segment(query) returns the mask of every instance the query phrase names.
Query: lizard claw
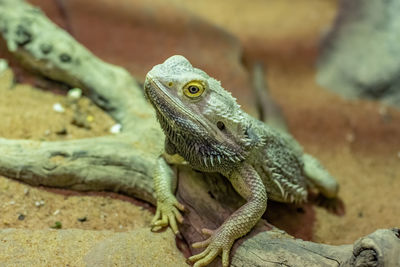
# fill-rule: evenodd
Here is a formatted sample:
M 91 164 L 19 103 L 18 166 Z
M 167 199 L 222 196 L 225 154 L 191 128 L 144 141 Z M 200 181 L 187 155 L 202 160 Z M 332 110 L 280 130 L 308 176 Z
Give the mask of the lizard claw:
M 197 242 L 192 244 L 192 247 L 196 248 L 207 247 L 204 251 L 198 254 L 194 255 L 189 258 L 189 261 L 194 262 L 193 267 L 198 267 L 205 266 L 212 262 L 221 252 L 222 254 L 222 263 L 223 267 L 229 267 L 229 253 L 234 241 L 230 236 L 222 231 L 218 230 L 213 231 L 208 229 L 202 229 L 203 234 L 210 235 L 210 237 L 203 241 Z
M 184 206 L 176 200 L 176 199 L 173 195 L 172 197 L 165 199 L 162 201 L 158 201 L 156 213 L 151 223 L 152 231 L 157 231 L 169 225 L 175 234 L 179 233 L 177 223 L 183 223 L 183 218 L 179 211 L 184 211 Z

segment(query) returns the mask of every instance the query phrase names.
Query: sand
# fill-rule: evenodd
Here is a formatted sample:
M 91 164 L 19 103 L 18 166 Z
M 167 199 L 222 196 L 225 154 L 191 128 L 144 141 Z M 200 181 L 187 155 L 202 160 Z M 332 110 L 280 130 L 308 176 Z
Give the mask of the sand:
M 121 231 L 126 231 L 149 226 L 152 216 L 148 205 L 134 200 L 134 199 L 110 193 L 80 193 L 67 190 L 59 190 L 34 187 L 0 176 L 0 199 L 2 214 L 0 221 L 0 228 L 15 228 L 44 229 L 55 226 L 56 221 L 61 223 L 61 228 L 94 229 Z M 92 117 L 89 129 L 77 126 L 71 123 L 73 119 L 72 107 L 68 106 L 66 96 L 38 89 L 28 85 L 12 85 L 12 73 L 8 71 L 0 75 L 0 128 L 0 136 L 5 138 L 43 140 L 63 140 L 92 137 L 110 134 L 108 129 L 116 123 L 106 114 L 86 98 L 80 99 L 81 111 Z M 60 103 L 66 111 L 62 113 L 54 111 L 52 106 L 56 103 Z

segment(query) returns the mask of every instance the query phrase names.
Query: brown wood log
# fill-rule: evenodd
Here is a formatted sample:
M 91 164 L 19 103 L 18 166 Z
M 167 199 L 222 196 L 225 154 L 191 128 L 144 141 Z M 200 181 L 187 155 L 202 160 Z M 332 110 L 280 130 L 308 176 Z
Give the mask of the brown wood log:
M 150 107 L 146 102 L 135 80 L 123 69 L 106 63 L 98 59 L 65 32 L 54 25 L 38 10 L 20 0 L 0 0 L 0 29 L 2 36 L 10 51 L 26 66 L 49 78 L 82 88 L 89 97 L 123 126 L 123 132 L 117 135 L 95 138 L 61 142 L 48 142 L 0 139 L 0 174 L 32 184 L 83 190 L 107 190 L 119 192 L 142 199 L 154 204 L 155 200 L 152 187 L 152 171 L 155 160 L 163 145 L 163 136 Z M 400 262 L 400 229 L 379 230 L 357 241 L 354 245 L 333 246 L 298 240 L 262 220 L 249 234 L 234 244 L 231 262 L 232 266 L 395 266 Z M 194 171 L 187 167 L 177 167 L 175 173 L 179 176 L 178 199 L 186 206 L 185 219 L 180 228 L 183 237 L 189 244 L 203 239 L 200 229 L 207 228 L 215 229 L 235 210 L 244 203 L 241 198 L 224 178 L 216 174 L 204 174 Z

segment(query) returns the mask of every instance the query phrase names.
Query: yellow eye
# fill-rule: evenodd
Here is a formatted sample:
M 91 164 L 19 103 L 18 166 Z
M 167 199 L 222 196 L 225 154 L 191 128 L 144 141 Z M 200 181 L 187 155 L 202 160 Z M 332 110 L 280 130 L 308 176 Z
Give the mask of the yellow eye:
M 192 98 L 196 98 L 202 95 L 204 91 L 204 86 L 201 82 L 197 81 L 192 81 L 188 83 L 183 87 L 183 91 L 186 96 Z

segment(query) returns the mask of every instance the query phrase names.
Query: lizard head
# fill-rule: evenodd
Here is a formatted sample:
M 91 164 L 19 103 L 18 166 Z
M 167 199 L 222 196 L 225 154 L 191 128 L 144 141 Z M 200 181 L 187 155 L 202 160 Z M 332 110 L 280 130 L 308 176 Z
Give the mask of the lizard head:
M 207 171 L 216 171 L 230 167 L 245 159 L 247 152 L 246 148 L 251 147 L 252 140 L 249 136 L 248 130 L 251 126 L 246 124 L 247 120 L 233 96 L 223 89 L 220 82 L 211 77 L 201 70 L 193 67 L 189 61 L 182 56 L 176 55 L 167 59 L 164 63 L 154 66 L 147 74 L 144 87 L 146 96 L 154 107 L 161 126 L 167 138 L 175 147 L 178 153 L 184 157 L 193 167 Z

